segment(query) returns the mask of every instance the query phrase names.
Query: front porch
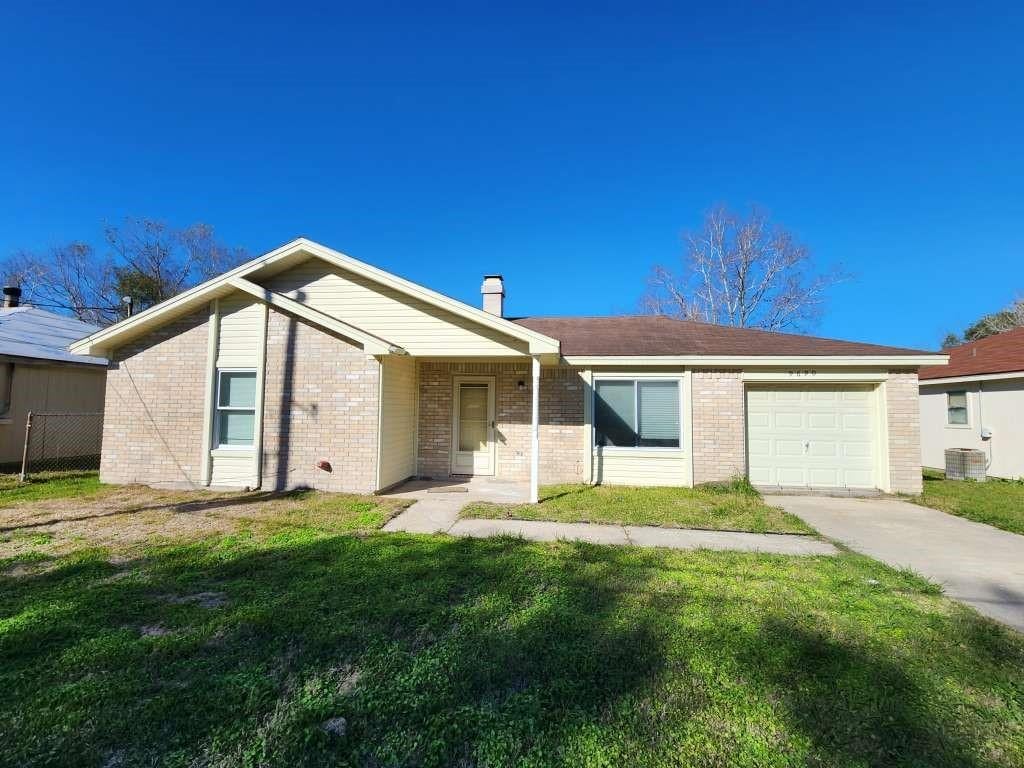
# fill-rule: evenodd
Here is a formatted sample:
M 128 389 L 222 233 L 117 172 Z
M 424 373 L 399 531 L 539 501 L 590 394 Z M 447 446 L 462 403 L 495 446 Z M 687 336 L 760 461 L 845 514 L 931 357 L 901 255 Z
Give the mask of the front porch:
M 482 499 L 509 498 L 525 488 L 526 500 L 537 501 L 540 482 L 585 482 L 584 441 L 584 383 L 578 371 L 564 366 L 541 366 L 539 358 L 526 356 L 519 358 L 458 360 L 415 359 L 415 380 L 409 395 L 415 398 L 415 478 L 442 482 L 430 486 L 405 484 L 398 492 L 437 495 L 441 493 L 466 493 Z

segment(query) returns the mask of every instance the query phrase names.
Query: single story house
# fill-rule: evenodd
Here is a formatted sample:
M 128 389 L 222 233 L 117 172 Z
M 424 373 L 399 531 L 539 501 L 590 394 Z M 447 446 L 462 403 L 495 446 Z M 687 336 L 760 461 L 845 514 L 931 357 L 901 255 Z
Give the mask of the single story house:
M 994 477 L 1013 479 L 1024 477 L 1024 328 L 1019 328 L 946 350 L 950 359 L 948 366 L 927 366 L 920 370 L 920 399 L 923 466 L 944 468 L 944 451 L 948 448 L 970 448 L 983 450 L 987 456 L 987 474 Z
M 473 307 L 303 238 L 297 240 L 72 345 L 74 352 L 109 357 L 101 479 L 107 482 L 263 488 L 309 487 L 360 492 L 380 491 L 412 477 L 483 475 L 529 483 L 534 500 L 539 483 L 570 482 L 685 486 L 747 474 L 758 485 L 916 492 L 921 488 L 917 369 L 947 358 L 920 351 L 679 321 L 662 316 L 505 318 L 503 279 L 491 274 L 482 281 L 483 308 Z
M 95 326 L 33 307 L 20 305 L 21 290 L 16 287 L 3 288 L 4 301 L 0 313 L 0 464 L 9 471 L 22 462 L 27 413 L 101 413 L 104 405 L 107 361 L 101 357 L 91 357 L 73 354 L 66 349 L 70 343 L 99 329 Z M 58 435 L 49 448 L 43 442 L 38 442 L 32 458 L 41 459 L 56 451 L 67 457 L 67 451 L 77 456 L 97 456 L 100 451 L 100 418 L 93 417 L 76 423 L 70 442 L 62 442 Z

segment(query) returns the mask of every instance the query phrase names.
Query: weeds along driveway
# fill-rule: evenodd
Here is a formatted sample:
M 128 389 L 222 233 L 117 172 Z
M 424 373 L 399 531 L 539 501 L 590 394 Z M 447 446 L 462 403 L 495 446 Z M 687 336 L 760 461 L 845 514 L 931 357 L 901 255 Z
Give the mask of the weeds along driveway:
M 982 613 L 1024 632 L 1024 537 L 926 507 L 898 500 L 800 496 L 796 497 L 772 497 L 771 501 L 805 520 L 826 536 L 895 567 L 908 567 L 943 585 L 948 595 L 969 604 Z

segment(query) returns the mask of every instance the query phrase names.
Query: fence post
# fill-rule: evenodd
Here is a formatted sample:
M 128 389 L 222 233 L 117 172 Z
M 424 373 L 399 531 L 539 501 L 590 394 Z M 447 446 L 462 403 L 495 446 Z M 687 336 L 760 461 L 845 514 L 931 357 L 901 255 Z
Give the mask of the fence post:
M 29 411 L 27 415 L 22 461 L 20 476 L 20 482 L 25 482 L 26 478 L 29 443 L 31 431 L 33 412 Z

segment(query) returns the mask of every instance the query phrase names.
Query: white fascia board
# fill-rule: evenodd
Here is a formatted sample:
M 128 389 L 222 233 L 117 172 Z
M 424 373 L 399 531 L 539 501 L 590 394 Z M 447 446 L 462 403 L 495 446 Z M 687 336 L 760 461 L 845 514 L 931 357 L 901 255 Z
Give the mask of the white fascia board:
M 243 278 L 230 279 L 229 285 L 253 296 L 268 305 L 305 319 L 317 326 L 331 331 L 359 343 L 367 354 L 377 355 L 396 354 L 406 354 L 405 350 L 400 347 L 283 295 L 276 293 Z
M 164 315 L 174 315 L 215 297 L 228 286 L 233 279 L 250 277 L 280 261 L 300 253 L 321 259 L 403 293 L 528 343 L 530 353 L 558 354 L 561 344 L 556 340 L 413 283 L 304 238 L 299 238 L 221 275 L 122 321 L 75 342 L 70 348 L 75 354 L 89 354 L 114 347 L 140 327 L 155 323 Z
M 120 339 L 128 335 L 138 327 L 158 320 L 165 315 L 172 315 L 181 310 L 216 297 L 219 292 L 224 290 L 231 279 L 249 274 L 295 252 L 298 239 L 282 246 L 221 275 L 211 279 L 143 311 L 79 340 L 69 347 L 73 351 L 80 349 L 105 349 L 117 345 Z M 75 354 L 86 354 L 84 351 Z
M 695 355 L 667 356 L 564 356 L 565 361 L 572 366 L 610 366 L 627 365 L 650 366 L 729 367 L 733 368 L 764 367 L 915 367 L 948 364 L 948 355 L 920 355 L 820 356 L 707 356 Z
M 921 387 L 955 383 L 963 383 L 1024 378 L 1024 371 L 1011 372 L 994 374 L 983 374 L 960 376 L 938 378 L 922 380 L 919 383 Z

